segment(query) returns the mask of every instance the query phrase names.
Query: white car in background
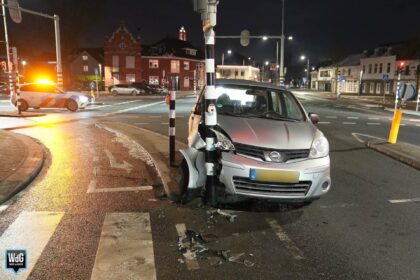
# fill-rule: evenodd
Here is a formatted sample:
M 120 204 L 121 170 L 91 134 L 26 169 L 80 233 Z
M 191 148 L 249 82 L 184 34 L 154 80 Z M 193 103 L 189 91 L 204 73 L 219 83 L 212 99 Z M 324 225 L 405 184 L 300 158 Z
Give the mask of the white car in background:
M 66 92 L 59 89 L 54 84 L 38 83 L 29 83 L 20 85 L 19 84 L 20 94 L 21 111 L 26 111 L 30 108 L 40 109 L 41 108 L 65 108 L 72 112 L 74 112 L 79 109 L 83 109 L 90 103 L 89 98 L 84 92 Z M 15 106 L 17 106 L 16 96 L 11 97 L 11 103 Z

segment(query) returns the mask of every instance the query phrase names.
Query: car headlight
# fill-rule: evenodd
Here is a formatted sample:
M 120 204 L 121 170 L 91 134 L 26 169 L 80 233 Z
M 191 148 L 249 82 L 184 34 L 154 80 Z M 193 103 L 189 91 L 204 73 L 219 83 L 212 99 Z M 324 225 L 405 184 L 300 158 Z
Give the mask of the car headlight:
M 310 158 L 320 158 L 325 157 L 329 155 L 329 143 L 325 136 L 323 135 L 321 131 L 317 130 L 315 134 L 314 140 L 313 140 L 309 155 Z
M 213 129 L 211 130 L 215 133 L 217 141 L 214 146 L 218 149 L 222 151 L 234 151 L 235 149 L 235 148 L 233 144 L 227 136 L 220 132 Z
M 89 100 L 88 97 L 84 96 L 79 96 L 80 101 L 83 103 L 89 102 L 87 101 Z

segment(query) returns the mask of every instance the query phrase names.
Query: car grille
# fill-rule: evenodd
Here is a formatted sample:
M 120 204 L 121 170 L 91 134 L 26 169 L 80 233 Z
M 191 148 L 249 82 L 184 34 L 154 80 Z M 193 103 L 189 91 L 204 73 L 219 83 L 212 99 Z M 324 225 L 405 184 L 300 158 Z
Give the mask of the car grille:
M 305 196 L 310 188 L 312 181 L 302 181 L 296 184 L 284 183 L 265 182 L 257 181 L 250 180 L 249 178 L 239 177 L 233 177 L 233 180 L 235 188 L 238 193 L 247 193 L 251 194 L 254 193 L 270 195 L 284 196 L 288 196 L 292 197 L 297 196 Z
M 276 151 L 280 153 L 284 156 L 284 162 L 286 161 L 298 159 L 308 158 L 309 154 L 309 149 L 291 150 L 277 150 L 268 148 L 264 148 L 255 146 L 248 145 L 237 143 L 233 143 L 235 147 L 236 153 L 248 156 L 259 158 L 263 160 L 267 160 L 266 159 L 264 155 L 264 152 L 269 152 Z

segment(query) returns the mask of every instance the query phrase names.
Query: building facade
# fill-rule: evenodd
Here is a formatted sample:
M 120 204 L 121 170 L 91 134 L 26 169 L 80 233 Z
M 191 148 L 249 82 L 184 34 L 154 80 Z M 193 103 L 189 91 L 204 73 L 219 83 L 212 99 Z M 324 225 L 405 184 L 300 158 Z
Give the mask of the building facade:
M 104 76 L 105 86 L 108 86 L 122 83 L 122 84 L 142 81 L 141 45 L 138 38 L 136 39 L 127 29 L 123 23 L 118 28 L 106 41 L 104 47 Z
M 354 94 L 359 93 L 360 85 L 362 77 L 360 61 L 364 54 L 355 54 L 347 57 L 338 63 L 338 68 L 337 72 L 338 76 L 337 80 L 338 92 L 341 93 L 345 93 Z
M 260 81 L 260 69 L 256 67 L 249 66 L 235 65 L 218 65 L 216 71 L 216 78 L 219 79 L 242 79 L 247 80 Z
M 318 71 L 317 83 L 318 85 L 318 90 L 322 91 L 335 92 L 336 92 L 337 80 L 337 67 L 333 66 L 329 66 L 331 67 L 320 67 Z
M 205 62 L 203 52 L 186 40 L 187 36 L 185 28 L 181 27 L 178 38 L 168 36 L 152 45 L 143 47 L 142 58 L 142 76 L 146 82 L 150 84 L 158 84 L 170 88 L 174 85 L 177 90 L 186 90 L 201 89 L 205 84 Z
M 69 63 L 70 79 L 71 85 L 74 87 L 86 90 L 89 89 L 90 82 L 98 80 L 99 82 L 102 80 L 100 76 L 102 73 L 102 67 L 104 63 L 104 56 L 102 48 L 88 48 L 77 50 L 72 56 Z

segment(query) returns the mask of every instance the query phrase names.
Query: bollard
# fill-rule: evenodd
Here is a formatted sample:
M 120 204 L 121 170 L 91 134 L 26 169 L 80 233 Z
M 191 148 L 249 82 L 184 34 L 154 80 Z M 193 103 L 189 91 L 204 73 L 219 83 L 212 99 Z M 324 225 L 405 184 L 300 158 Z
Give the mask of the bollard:
M 390 133 L 389 138 L 389 143 L 394 144 L 397 142 L 397 138 L 399 130 L 401 120 L 402 116 L 402 110 L 401 108 L 397 108 L 395 111 L 393 119 Z
M 171 167 L 175 167 L 175 123 L 176 113 L 175 109 L 176 101 L 176 92 L 177 91 L 174 90 L 170 91 L 169 116 L 169 163 Z

